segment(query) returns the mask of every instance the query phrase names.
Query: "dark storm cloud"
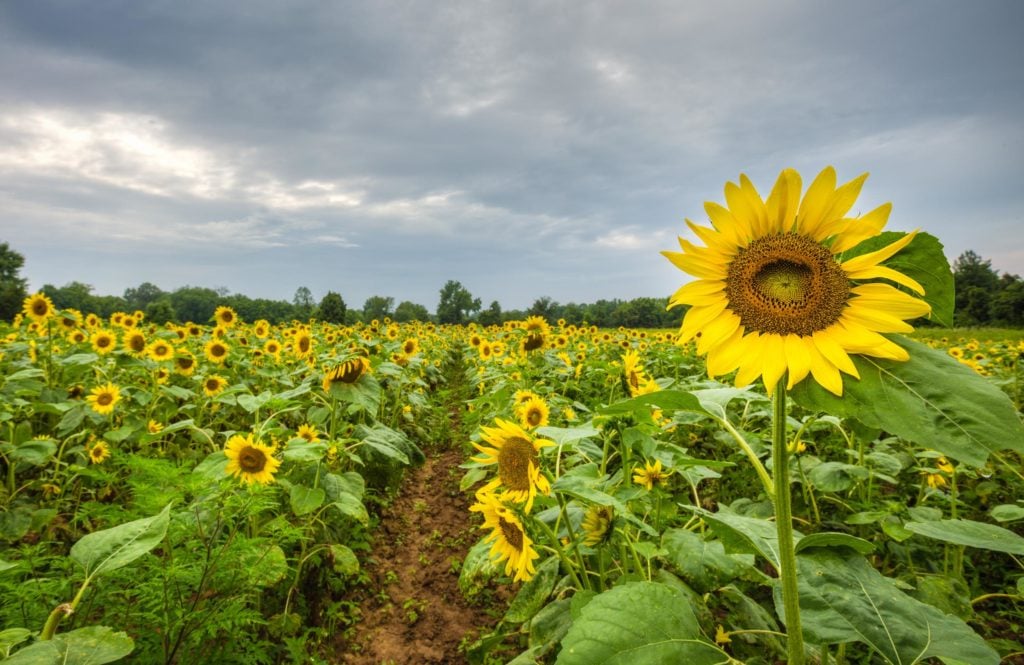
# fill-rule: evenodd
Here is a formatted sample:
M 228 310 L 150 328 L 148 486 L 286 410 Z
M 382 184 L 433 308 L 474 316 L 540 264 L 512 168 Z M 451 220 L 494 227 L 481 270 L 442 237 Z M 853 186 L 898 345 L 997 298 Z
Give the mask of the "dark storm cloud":
M 169 289 L 186 283 L 220 285 L 248 294 L 288 298 L 298 285 L 339 290 L 357 304 L 375 292 L 434 305 L 444 280 L 457 278 L 485 300 L 522 308 L 542 294 L 561 301 L 668 294 L 684 278 L 656 253 L 671 247 L 685 215 L 700 221 L 704 199 L 721 200 L 722 184 L 744 170 L 765 193 L 781 168 L 795 165 L 808 181 L 824 164 L 835 164 L 844 180 L 870 170 L 860 210 L 893 200 L 892 229 L 924 228 L 944 240 L 951 258 L 972 247 L 1002 270 L 1024 273 L 1024 242 L 1014 230 L 1024 214 L 1019 184 L 1024 159 L 1024 49 L 1020 44 L 1024 7 L 1017 2 L 778 3 L 299 3 L 43 2 L 0 4 L 0 203 L 5 239 L 25 254 L 32 286 L 78 279 L 115 294 L 146 279 Z

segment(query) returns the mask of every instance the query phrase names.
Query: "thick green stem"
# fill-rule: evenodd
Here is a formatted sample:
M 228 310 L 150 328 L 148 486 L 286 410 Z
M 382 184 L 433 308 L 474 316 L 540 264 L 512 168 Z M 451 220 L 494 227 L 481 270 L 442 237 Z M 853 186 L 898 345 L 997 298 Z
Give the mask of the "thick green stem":
M 775 388 L 773 422 L 774 500 L 780 564 L 779 574 L 782 590 L 787 639 L 788 662 L 792 665 L 802 665 L 804 661 L 804 649 L 800 616 L 797 580 L 796 559 L 793 536 L 789 470 L 789 452 L 787 447 L 786 426 L 786 376 L 782 376 Z

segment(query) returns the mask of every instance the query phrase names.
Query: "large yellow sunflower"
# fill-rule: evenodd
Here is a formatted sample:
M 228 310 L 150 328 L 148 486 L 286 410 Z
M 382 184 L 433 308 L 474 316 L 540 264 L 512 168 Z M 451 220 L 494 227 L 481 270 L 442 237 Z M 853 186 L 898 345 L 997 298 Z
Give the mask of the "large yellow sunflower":
M 87 400 L 93 410 L 100 414 L 105 415 L 112 413 L 115 407 L 121 398 L 120 389 L 112 383 L 108 383 L 105 385 L 96 387 L 91 390 L 91 394 L 87 396 Z
M 669 306 L 690 305 L 677 339 L 680 345 L 696 338 L 698 354 L 706 354 L 709 377 L 737 370 L 736 385 L 746 385 L 761 377 L 770 394 L 788 370 L 788 388 L 810 375 L 828 391 L 841 396 L 843 387 L 841 372 L 860 378 L 848 354 L 854 353 L 895 360 L 907 360 L 906 351 L 879 333 L 910 332 L 907 320 L 929 314 L 930 305 L 886 282 L 863 280 L 886 279 L 923 296 L 923 287 L 910 277 L 880 264 L 911 243 L 916 231 L 876 251 L 843 260 L 842 253 L 881 233 L 892 207 L 887 203 L 861 216 L 848 216 L 868 174 L 837 187 L 835 170 L 828 166 L 817 176 L 801 199 L 801 176 L 793 169 L 784 169 L 767 199 L 763 200 L 745 174 L 740 176 L 740 184 L 725 184 L 726 207 L 710 201 L 704 205 L 713 227 L 686 224 L 707 245 L 702 248 L 680 238 L 681 252 L 662 252 L 675 266 L 699 279 L 683 286 L 672 296 Z
M 230 352 L 230 347 L 224 342 L 217 339 L 210 339 L 204 346 L 204 354 L 208 360 L 216 364 L 224 364 Z
M 225 306 L 218 306 L 215 311 L 213 319 L 214 318 L 216 325 L 227 328 L 232 326 L 237 322 L 238 318 L 236 312 L 231 307 Z
M 42 323 L 55 314 L 56 311 L 52 302 L 48 296 L 41 292 L 38 292 L 24 299 L 23 306 L 24 313 L 37 323 Z
M 513 575 L 513 581 L 529 581 L 535 573 L 533 561 L 540 557 L 533 547 L 533 542 L 526 533 L 521 520 L 497 497 L 487 492 L 479 492 L 477 496 L 477 502 L 469 508 L 474 512 L 481 512 L 485 523 L 480 527 L 493 530 L 484 540 L 493 543 L 489 553 L 494 564 L 506 560 L 505 575 Z
M 500 487 L 504 489 L 502 496 L 518 503 L 526 501 L 525 512 L 529 512 L 538 491 L 544 494 L 550 493 L 550 484 L 546 477 L 541 473 L 539 455 L 541 448 L 555 445 L 554 442 L 541 439 L 535 439 L 517 424 L 499 418 L 495 420 L 496 427 L 481 427 L 481 438 L 492 447 L 483 446 L 474 442 L 474 447 L 484 455 L 471 459 L 482 464 L 498 464 L 498 476 L 482 489 L 486 491 L 491 491 Z
M 116 336 L 110 331 L 103 329 L 99 329 L 92 333 L 90 340 L 93 349 L 98 353 L 102 355 L 108 354 L 116 348 L 117 342 Z
M 280 465 L 280 461 L 273 457 L 273 449 L 253 439 L 253 434 L 247 436 L 235 435 L 228 439 L 224 452 L 228 460 L 226 467 L 226 472 L 240 479 L 247 484 L 257 483 L 266 485 L 273 482 L 275 473 Z

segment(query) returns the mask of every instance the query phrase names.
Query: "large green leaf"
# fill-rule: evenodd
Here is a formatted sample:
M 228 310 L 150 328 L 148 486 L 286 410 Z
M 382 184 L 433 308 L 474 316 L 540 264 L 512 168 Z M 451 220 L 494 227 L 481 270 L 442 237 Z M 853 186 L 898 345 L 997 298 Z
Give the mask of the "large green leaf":
M 551 593 L 559 576 L 560 560 L 556 557 L 549 557 L 538 567 L 534 576 L 522 586 L 510 604 L 503 621 L 514 623 L 523 623 L 531 619 L 541 608 Z
M 908 522 L 904 526 L 914 533 L 946 542 L 978 548 L 1020 555 L 1024 555 L 1024 538 L 1011 531 L 995 525 L 968 520 L 956 519 L 925 522 Z
M 898 665 L 915 663 L 933 656 L 977 665 L 997 665 L 1001 658 L 967 624 L 911 597 L 899 590 L 891 580 L 882 576 L 860 555 L 845 549 L 816 549 L 797 556 L 801 615 L 805 635 L 810 641 L 825 644 L 835 644 L 854 641 L 865 643 L 888 662 Z M 777 612 L 782 616 L 781 595 L 776 593 Z
M 732 512 L 723 506 L 718 512 L 714 513 L 695 507 L 684 506 L 698 515 L 708 524 L 724 546 L 726 552 L 737 553 L 748 553 L 760 555 L 771 563 L 778 570 L 780 566 L 779 559 L 777 530 L 774 522 L 764 519 L 740 515 Z M 802 535 L 794 530 L 794 543 L 798 542 Z
M 687 583 L 700 593 L 706 593 L 719 588 L 729 582 L 750 572 L 754 563 L 754 557 L 746 554 L 727 554 L 722 543 L 714 540 L 706 540 L 696 533 L 682 529 L 673 529 L 666 532 L 661 543 L 668 552 L 667 558 L 671 561 Z
M 11 657 L 3 661 L 4 665 L 103 665 L 117 661 L 130 654 L 134 648 L 134 641 L 125 632 L 114 632 L 111 628 L 104 626 L 91 626 L 56 635 L 52 640 L 37 642 L 17 652 Z
M 898 271 L 916 280 L 924 287 L 925 293 L 923 299 L 931 305 L 932 309 L 931 319 L 946 327 L 953 327 L 954 301 L 954 282 L 953 275 L 943 250 L 943 245 L 936 237 L 924 232 L 918 232 L 910 244 L 884 263 L 888 267 Z M 886 232 L 866 240 L 844 253 L 843 260 L 877 250 L 898 240 L 906 234 L 902 232 Z
M 149 552 L 163 540 L 168 527 L 171 504 L 168 504 L 160 513 L 153 517 L 140 519 L 84 536 L 71 547 L 70 557 L 84 568 L 87 576 L 94 576 L 120 568 Z
M 876 427 L 976 467 L 984 465 L 989 454 L 1008 449 L 1024 455 L 1024 429 L 1011 402 L 1004 392 L 969 368 L 945 353 L 899 336 L 894 336 L 893 341 L 909 353 L 910 359 L 904 363 L 861 356 L 852 356 L 861 378 L 844 377 L 844 397 L 835 396 L 810 379 L 801 382 L 790 392 L 794 399 L 805 408 L 857 419 L 869 426 Z
M 314 488 L 310 488 L 300 485 L 292 485 L 290 492 L 290 504 L 293 512 L 296 516 L 300 516 L 308 514 L 319 508 L 323 503 L 326 497 L 326 493 L 324 489 L 319 487 Z
M 673 665 L 684 662 L 693 665 L 725 663 L 729 657 L 702 635 L 692 610 L 682 594 L 668 585 L 649 582 L 632 582 L 612 589 L 597 596 L 584 607 L 564 638 L 556 665 L 633 665 L 637 663 L 648 665 Z

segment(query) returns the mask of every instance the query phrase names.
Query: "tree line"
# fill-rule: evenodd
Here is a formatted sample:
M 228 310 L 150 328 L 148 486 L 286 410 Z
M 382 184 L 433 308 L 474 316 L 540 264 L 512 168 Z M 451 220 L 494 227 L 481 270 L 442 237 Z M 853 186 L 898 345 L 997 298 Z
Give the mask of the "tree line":
M 591 303 L 559 303 L 546 296 L 537 298 L 527 310 L 504 310 L 497 300 L 486 306 L 458 281 L 450 280 L 440 289 L 438 303 L 433 314 L 423 305 L 380 295 L 369 296 L 360 309 L 349 307 L 339 293 L 330 290 L 318 303 L 308 287 L 299 287 L 291 301 L 253 298 L 223 289 L 187 286 L 168 292 L 149 282 L 125 290 L 122 296 L 96 295 L 90 285 L 76 281 L 58 287 L 47 283 L 40 289 L 60 309 L 74 309 L 106 318 L 117 311 L 142 311 L 152 323 L 209 322 L 217 306 L 231 306 L 244 321 L 264 319 L 274 324 L 313 319 L 338 324 L 351 324 L 387 318 L 400 322 L 429 321 L 445 324 L 477 323 L 487 326 L 537 315 L 552 323 L 560 320 L 573 325 L 589 324 L 605 328 L 678 328 L 685 308 L 666 309 L 668 298 L 644 297 L 628 300 L 604 299 Z M 1018 275 L 998 274 L 991 266 L 991 262 L 968 250 L 953 263 L 956 292 L 955 322 L 959 326 L 991 326 L 1024 327 L 1024 281 Z M 6 243 L 0 243 L 0 319 L 11 320 L 21 309 L 27 293 L 27 281 L 19 275 L 25 259 Z

